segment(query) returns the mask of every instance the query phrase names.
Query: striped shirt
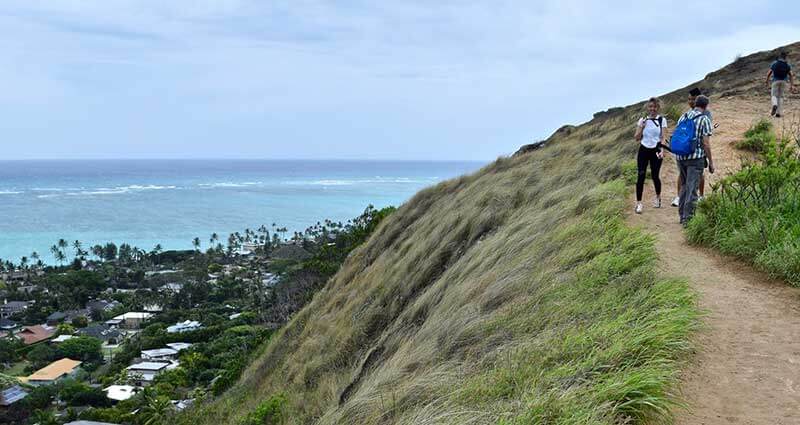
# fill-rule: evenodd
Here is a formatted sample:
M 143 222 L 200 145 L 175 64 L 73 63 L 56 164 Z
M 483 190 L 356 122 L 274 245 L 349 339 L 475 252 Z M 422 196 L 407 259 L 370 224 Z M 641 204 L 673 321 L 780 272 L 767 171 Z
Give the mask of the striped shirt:
M 697 138 L 697 146 L 695 152 L 689 155 L 676 155 L 676 159 L 679 161 L 703 158 L 706 156 L 701 139 L 706 136 L 711 136 L 713 132 L 713 128 L 710 113 L 698 110 L 699 109 L 694 109 L 685 113 L 678 122 L 678 125 L 686 119 L 693 119 L 696 117 L 701 116 L 695 119 L 695 134 Z

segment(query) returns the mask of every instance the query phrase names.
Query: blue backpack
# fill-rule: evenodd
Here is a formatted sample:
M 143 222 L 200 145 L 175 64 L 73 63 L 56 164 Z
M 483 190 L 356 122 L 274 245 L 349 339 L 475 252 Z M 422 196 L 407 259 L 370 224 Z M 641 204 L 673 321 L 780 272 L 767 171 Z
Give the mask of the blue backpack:
M 699 114 L 690 120 L 685 114 L 683 119 L 676 128 L 671 137 L 670 142 L 670 149 L 674 154 L 683 156 L 693 154 L 697 147 L 696 126 L 694 121 L 704 115 L 703 114 Z

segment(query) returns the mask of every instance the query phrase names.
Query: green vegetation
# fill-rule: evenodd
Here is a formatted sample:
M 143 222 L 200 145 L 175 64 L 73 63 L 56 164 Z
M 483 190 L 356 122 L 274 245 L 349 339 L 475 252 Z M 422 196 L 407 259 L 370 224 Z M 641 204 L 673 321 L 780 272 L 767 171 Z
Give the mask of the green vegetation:
M 749 129 L 745 132 L 743 140 L 737 142 L 735 146 L 740 149 L 747 150 L 759 153 L 764 153 L 767 146 L 776 144 L 776 136 L 772 130 L 773 128 L 772 122 L 766 119 L 762 119 L 756 123 Z
M 698 320 L 694 297 L 684 282 L 662 278 L 657 271 L 653 238 L 625 226 L 622 215 L 630 189 L 621 180 L 624 162 L 635 155 L 628 118 L 641 110 L 639 106 L 607 114 L 586 125 L 557 132 L 543 148 L 524 155 L 500 159 L 475 174 L 448 181 L 419 193 L 384 221 L 365 244 L 354 250 L 329 282 L 302 311 L 272 337 L 262 355 L 242 375 L 242 379 L 224 395 L 177 418 L 176 424 L 246 424 L 275 394 L 285 395 L 284 421 L 290 424 L 562 423 L 603 424 L 668 422 L 678 364 L 690 349 L 688 339 Z
M 683 114 L 685 109 L 689 107 L 684 104 L 678 104 L 672 104 L 663 112 L 663 116 L 667 118 L 670 125 L 674 127 L 679 120 Z
M 698 212 L 687 228 L 689 240 L 693 243 L 712 246 L 727 254 L 733 255 L 753 263 L 759 268 L 794 285 L 800 285 L 800 158 L 789 140 L 775 141 L 774 137 L 765 141 L 762 156 L 754 162 L 744 164 L 740 171 L 724 179 L 712 194 L 699 204 Z

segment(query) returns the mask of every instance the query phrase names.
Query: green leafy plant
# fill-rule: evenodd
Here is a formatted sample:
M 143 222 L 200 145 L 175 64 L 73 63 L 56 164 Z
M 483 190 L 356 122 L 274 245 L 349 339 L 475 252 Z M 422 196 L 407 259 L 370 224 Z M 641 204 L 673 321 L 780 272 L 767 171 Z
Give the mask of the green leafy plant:
M 755 162 L 745 163 L 738 172 L 726 178 L 717 185 L 713 194 L 700 204 L 697 214 L 687 228 L 689 240 L 694 243 L 713 246 L 725 253 L 737 256 L 752 262 L 758 267 L 776 277 L 784 279 L 795 285 L 800 285 L 800 162 L 792 143 L 787 139 L 776 141 L 770 138 L 763 147 L 763 156 Z M 768 127 L 761 124 L 762 130 Z
M 744 135 L 744 139 L 737 142 L 735 146 L 740 149 L 747 150 L 760 153 L 764 152 L 767 146 L 776 142 L 776 137 L 772 130 L 773 126 L 771 122 L 765 119 L 762 119 L 749 128 Z

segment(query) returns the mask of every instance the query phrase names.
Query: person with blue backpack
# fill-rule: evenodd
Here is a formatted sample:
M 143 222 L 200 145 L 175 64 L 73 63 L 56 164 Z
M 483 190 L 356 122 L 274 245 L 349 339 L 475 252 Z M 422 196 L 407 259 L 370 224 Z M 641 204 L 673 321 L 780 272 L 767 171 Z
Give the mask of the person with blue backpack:
M 683 115 L 680 119 L 670 139 L 670 149 L 675 156 L 678 164 L 679 178 L 682 182 L 679 204 L 680 223 L 685 226 L 694 214 L 695 209 L 698 198 L 698 187 L 704 171 L 706 159 L 708 163 L 709 172 L 713 174 L 715 170 L 710 141 L 713 131 L 712 119 L 707 112 L 710 100 L 705 95 L 699 95 L 695 100 L 694 108 Z
M 771 66 L 767 76 L 767 85 L 771 90 L 771 94 L 772 106 L 771 115 L 779 119 L 783 112 L 783 97 L 787 90 L 787 85 L 790 92 L 794 91 L 793 77 L 791 67 L 787 62 L 788 55 L 786 51 L 781 51 L 777 60 Z

